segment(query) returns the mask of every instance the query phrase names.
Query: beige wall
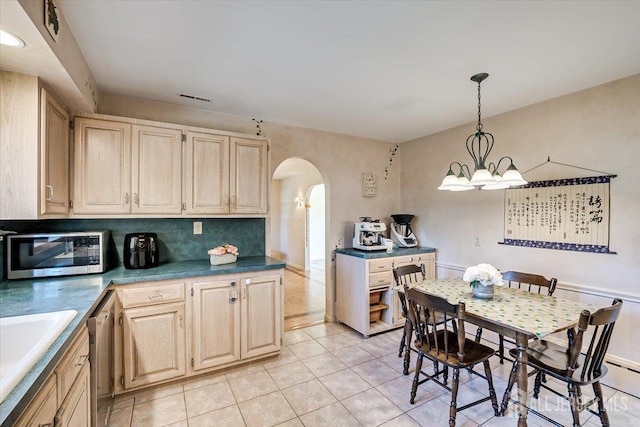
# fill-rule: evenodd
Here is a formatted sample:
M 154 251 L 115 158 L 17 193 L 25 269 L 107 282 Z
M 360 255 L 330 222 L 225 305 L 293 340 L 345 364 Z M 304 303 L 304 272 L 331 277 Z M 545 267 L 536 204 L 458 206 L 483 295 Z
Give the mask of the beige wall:
M 402 144 L 400 148 L 402 204 L 405 211 L 416 214 L 414 229 L 421 244 L 437 247 L 438 276 L 459 276 L 466 266 L 488 261 L 503 270 L 515 270 L 539 273 L 560 280 L 557 295 L 607 305 L 616 295 L 625 299 L 623 314 L 614 334 L 613 353 L 638 370 L 640 366 L 637 337 L 632 325 L 640 324 L 640 293 L 638 286 L 640 275 L 640 83 L 640 74 L 489 118 L 483 119 L 484 129 L 497 139 L 491 157 L 494 161 L 507 154 L 512 157 L 521 172 L 546 161 L 548 155 L 554 161 L 617 174 L 611 184 L 611 204 L 610 247 L 617 255 L 594 254 L 498 245 L 503 239 L 504 191 L 445 192 L 436 190 L 452 161 L 471 162 L 465 147 L 466 137 L 475 131 L 475 122 L 470 124 Z M 598 175 L 577 169 L 547 164 L 524 175 L 527 180 L 535 180 Z M 480 246 L 473 246 L 474 237 L 480 238 Z
M 331 264 L 333 258 L 331 251 L 337 246 L 340 239 L 350 247 L 354 222 L 361 216 L 370 216 L 390 221 L 389 215 L 397 210 L 400 205 L 399 163 L 395 159 L 386 181 L 384 170 L 389 161 L 390 149 L 394 145 L 386 142 L 269 122 L 265 122 L 262 127 L 264 135 L 271 138 L 271 174 L 285 160 L 292 157 L 299 157 L 312 163 L 319 171 L 325 184 L 325 190 L 327 195 L 326 236 L 325 246 L 327 251 L 326 281 L 327 289 L 326 314 L 327 320 L 334 321 L 335 269 Z M 103 94 L 100 106 L 100 113 L 183 124 L 244 133 L 256 133 L 255 123 L 249 118 L 211 112 L 195 108 L 184 107 L 112 94 Z M 361 181 L 364 171 L 377 174 L 377 197 L 367 198 L 361 197 Z M 270 253 L 270 239 L 267 235 L 267 253 Z M 270 229 L 270 221 L 266 222 Z

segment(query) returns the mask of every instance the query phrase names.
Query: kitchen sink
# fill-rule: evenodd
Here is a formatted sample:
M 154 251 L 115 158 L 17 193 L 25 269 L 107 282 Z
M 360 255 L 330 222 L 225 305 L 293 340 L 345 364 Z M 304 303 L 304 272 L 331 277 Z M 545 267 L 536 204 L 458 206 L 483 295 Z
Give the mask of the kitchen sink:
M 11 391 L 44 354 L 71 321 L 78 313 L 73 310 L 52 312 L 0 318 L 0 402 L 2 402 Z

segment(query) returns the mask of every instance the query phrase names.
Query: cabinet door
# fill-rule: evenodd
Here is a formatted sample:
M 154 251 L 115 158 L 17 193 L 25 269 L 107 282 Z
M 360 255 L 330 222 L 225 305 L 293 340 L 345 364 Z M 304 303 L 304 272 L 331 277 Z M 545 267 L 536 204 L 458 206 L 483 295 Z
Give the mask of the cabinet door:
M 183 376 L 186 372 L 185 365 L 185 350 L 184 303 L 175 303 L 124 310 L 122 314 L 123 318 L 124 362 L 124 389 L 146 385 L 172 378 Z
M 91 421 L 90 376 L 89 365 L 84 365 L 82 370 L 59 409 L 55 421 L 55 426 L 68 427 L 91 427 Z
M 69 188 L 69 115 L 65 107 L 57 101 L 43 88 L 41 92 L 41 173 L 40 200 L 40 214 L 68 214 Z
M 137 125 L 132 125 L 132 190 L 133 196 L 132 213 L 161 214 L 180 214 L 182 209 L 182 141 L 182 134 L 180 130 Z
M 57 402 L 56 381 L 56 375 L 51 375 L 27 407 L 14 427 L 49 426 L 53 426 L 58 406 Z
M 207 281 L 193 283 L 193 317 L 192 321 L 193 329 L 192 335 L 193 351 L 193 366 L 196 371 L 240 360 L 240 313 L 239 286 L 235 280 L 218 281 L 209 280 Z
M 270 180 L 268 176 L 268 142 L 261 140 L 255 140 L 236 138 L 231 138 L 231 160 L 230 183 L 231 200 L 230 213 L 243 214 L 267 214 L 268 184 Z
M 281 312 L 281 277 L 277 275 L 267 275 L 242 279 L 242 311 L 241 315 L 242 333 L 241 357 L 244 359 L 280 350 L 281 345 L 281 331 L 282 325 Z
M 131 159 L 131 124 L 84 118 L 76 118 L 74 131 L 74 205 L 73 209 L 75 213 L 97 214 L 118 214 L 130 212 Z
M 229 213 L 230 196 L 229 191 L 229 137 L 203 133 L 187 132 L 185 171 L 185 190 L 186 214 L 222 214 Z

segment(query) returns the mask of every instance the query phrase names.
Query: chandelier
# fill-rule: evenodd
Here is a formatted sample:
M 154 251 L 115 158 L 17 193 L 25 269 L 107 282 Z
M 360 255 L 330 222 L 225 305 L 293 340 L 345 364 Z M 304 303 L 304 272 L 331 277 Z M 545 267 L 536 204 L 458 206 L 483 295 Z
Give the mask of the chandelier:
M 487 160 L 494 144 L 494 138 L 492 134 L 484 131 L 481 119 L 481 82 L 489 76 L 486 72 L 472 76 L 471 80 L 478 83 L 478 121 L 475 133 L 469 136 L 466 141 L 466 148 L 473 161 L 473 175 L 465 163 L 455 162 L 450 163 L 449 169 L 438 190 L 463 191 L 478 188 L 484 190 L 497 190 L 527 184 L 515 166 L 511 157 L 506 156 L 499 159 L 496 164 Z M 499 174 L 499 167 L 503 161 L 509 161 L 508 166 L 503 174 Z M 457 166 L 458 174 L 454 173 L 454 166 Z

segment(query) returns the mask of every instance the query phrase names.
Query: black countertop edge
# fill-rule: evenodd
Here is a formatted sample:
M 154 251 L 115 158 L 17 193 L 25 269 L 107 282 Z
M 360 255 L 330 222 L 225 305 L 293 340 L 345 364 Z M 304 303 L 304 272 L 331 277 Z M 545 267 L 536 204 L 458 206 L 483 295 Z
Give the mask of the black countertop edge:
M 372 259 L 393 257 L 402 256 L 415 255 L 425 253 L 431 253 L 436 252 L 436 248 L 426 247 L 402 248 L 394 247 L 392 252 L 386 252 L 386 250 L 376 251 L 364 251 L 359 249 L 349 248 L 336 249 L 336 253 L 346 255 L 367 259 Z
M 0 317 L 4 317 L 67 310 L 75 310 L 79 313 L 74 318 L 42 357 L 14 388 L 0 405 L 0 426 L 9 427 L 13 425 L 51 373 L 95 309 L 113 285 L 123 285 L 142 282 L 166 280 L 215 275 L 248 273 L 258 271 L 282 269 L 286 265 L 283 261 L 266 256 L 254 256 L 252 257 L 239 257 L 235 263 L 214 266 L 210 265 L 209 260 L 179 261 L 162 264 L 152 269 L 128 270 L 121 266 L 116 267 L 102 274 L 98 274 L 4 281 L 0 283 Z

